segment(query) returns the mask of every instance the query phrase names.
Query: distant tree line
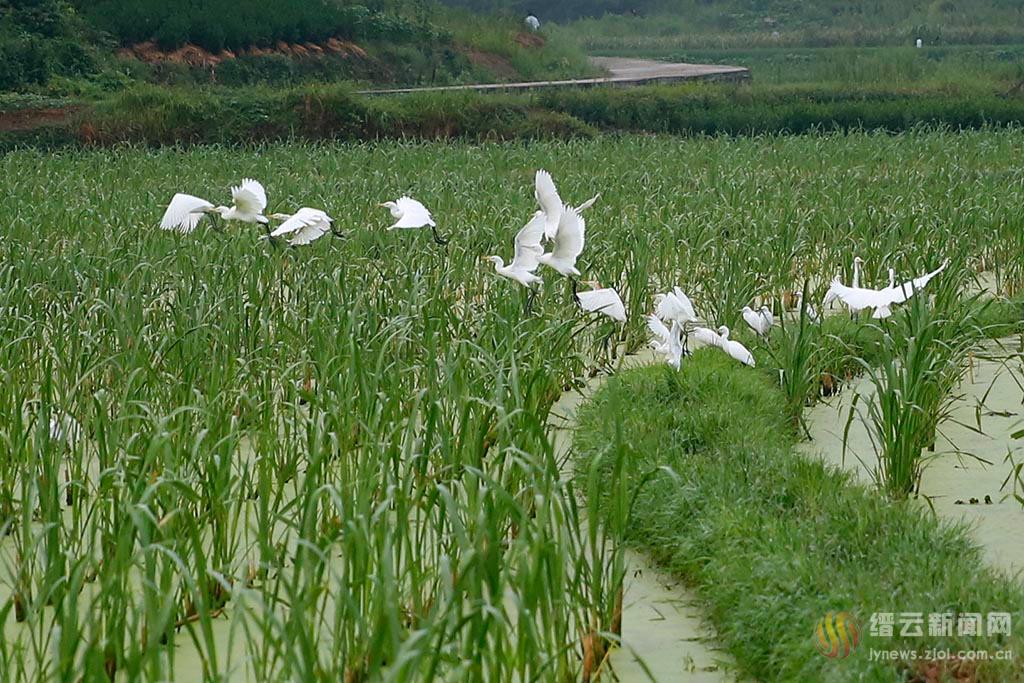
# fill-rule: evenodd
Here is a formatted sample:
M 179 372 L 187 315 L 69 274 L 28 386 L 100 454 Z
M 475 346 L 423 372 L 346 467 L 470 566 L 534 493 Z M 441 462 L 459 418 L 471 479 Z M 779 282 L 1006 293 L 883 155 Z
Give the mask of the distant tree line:
M 94 52 L 81 41 L 85 27 L 71 8 L 58 0 L 0 0 L 0 90 L 14 90 L 45 83 L 53 76 L 79 76 L 93 72 L 97 66 Z

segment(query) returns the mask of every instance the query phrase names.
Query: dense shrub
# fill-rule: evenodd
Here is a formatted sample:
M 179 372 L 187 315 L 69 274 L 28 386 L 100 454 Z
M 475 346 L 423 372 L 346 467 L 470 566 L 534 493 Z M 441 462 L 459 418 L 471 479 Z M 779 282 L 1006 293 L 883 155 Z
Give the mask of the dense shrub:
M 273 45 L 277 42 L 318 42 L 333 37 L 352 39 L 372 39 L 386 36 L 389 40 L 403 42 L 435 38 L 432 29 L 392 13 L 372 10 L 362 5 L 345 5 L 329 0 L 250 0 L 244 3 L 233 0 L 208 0 L 198 3 L 169 0 L 76 0 L 76 5 L 94 25 L 116 37 L 123 45 L 155 40 L 163 49 L 172 49 L 187 43 L 193 43 L 211 51 Z

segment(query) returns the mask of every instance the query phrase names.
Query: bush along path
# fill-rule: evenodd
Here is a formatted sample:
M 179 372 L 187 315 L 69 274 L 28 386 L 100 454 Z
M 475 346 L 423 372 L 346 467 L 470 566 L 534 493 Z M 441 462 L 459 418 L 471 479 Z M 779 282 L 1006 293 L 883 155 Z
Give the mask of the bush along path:
M 743 673 L 760 680 L 798 681 L 887 680 L 941 680 L 953 677 L 982 681 L 1024 680 L 1024 642 L 1018 625 L 1006 636 L 984 626 L 980 636 L 958 635 L 958 620 L 975 614 L 1010 613 L 1012 622 L 1024 621 L 1024 586 L 987 565 L 963 526 L 940 522 L 917 505 L 894 501 L 855 482 L 851 476 L 800 455 L 796 449 L 797 433 L 786 413 L 784 397 L 767 373 L 752 371 L 711 350 L 698 351 L 678 373 L 662 365 L 626 371 L 609 380 L 581 410 L 573 445 L 581 473 L 621 467 L 632 490 L 639 490 L 622 530 L 624 540 L 694 587 L 720 640 Z M 815 637 L 816 624 L 830 613 L 847 612 L 858 626 L 856 643 L 823 656 Z M 922 636 L 904 630 L 898 620 L 890 637 L 877 628 L 887 614 L 923 614 Z M 1015 660 L 957 661 L 954 656 L 961 651 L 985 651 L 995 655 L 1009 650 L 1018 655 Z M 950 635 L 934 635 L 927 622 L 931 613 L 950 614 L 954 625 Z M 621 508 L 621 502 L 610 491 L 590 503 L 606 511 Z M 904 651 L 893 660 L 881 652 Z M 948 651 L 955 659 L 940 661 Z M 832 645 L 826 632 L 825 651 Z

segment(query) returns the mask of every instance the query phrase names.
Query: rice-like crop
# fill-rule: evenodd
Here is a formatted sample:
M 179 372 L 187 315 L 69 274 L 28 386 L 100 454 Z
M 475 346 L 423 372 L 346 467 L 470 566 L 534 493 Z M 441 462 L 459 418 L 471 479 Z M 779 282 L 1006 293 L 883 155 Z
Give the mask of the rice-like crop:
M 562 391 L 617 352 L 646 345 L 645 317 L 654 293 L 678 284 L 691 293 L 705 319 L 741 332 L 740 309 L 756 299 L 769 305 L 802 288 L 817 307 L 832 276 L 849 281 L 854 255 L 865 259 L 865 281 L 882 284 L 889 266 L 916 276 L 949 256 L 963 279 L 990 270 L 1001 294 L 1019 293 L 1024 276 L 1022 131 L 695 140 L 615 136 L 587 142 L 511 144 L 284 144 L 254 148 L 14 152 L 0 160 L 0 482 L 0 621 L 0 669 L 8 681 L 121 680 L 574 680 L 602 650 L 594 644 L 615 630 L 624 567 L 599 532 L 618 538 L 628 507 L 587 527 L 580 487 L 625 498 L 621 462 L 567 482 L 553 448 L 547 413 Z M 579 264 L 586 278 L 620 291 L 630 317 L 626 326 L 578 312 L 566 281 L 550 273 L 529 314 L 523 314 L 528 291 L 496 276 L 480 256 L 511 253 L 511 238 L 533 212 L 532 176 L 539 167 L 551 171 L 569 203 L 603 194 L 587 215 L 587 247 Z M 219 201 L 243 176 L 263 179 L 273 212 L 320 206 L 346 237 L 327 236 L 305 249 L 274 248 L 251 226 L 208 223 L 186 236 L 155 228 L 171 194 L 189 191 Z M 406 192 L 428 205 L 450 243 L 439 247 L 426 231 L 384 231 L 391 217 L 377 204 Z M 793 338 L 795 407 L 812 381 L 805 338 Z

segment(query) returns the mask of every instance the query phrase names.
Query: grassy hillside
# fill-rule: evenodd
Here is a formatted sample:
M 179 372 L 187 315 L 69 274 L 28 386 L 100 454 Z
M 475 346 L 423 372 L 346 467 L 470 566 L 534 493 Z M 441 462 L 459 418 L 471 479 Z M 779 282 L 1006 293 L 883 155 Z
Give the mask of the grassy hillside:
M 1024 41 L 1024 6 L 1014 0 L 823 0 L 812 2 L 797 0 L 663 0 L 636 3 L 635 12 L 620 16 L 601 16 L 575 22 L 569 28 L 570 34 L 580 40 L 586 49 L 603 52 L 642 49 L 804 46 L 809 47 L 907 45 L 920 38 L 928 45 L 975 44 L 1001 44 Z
M 549 43 L 543 35 L 525 34 L 518 19 L 482 16 L 428 2 L 371 0 L 358 4 L 328 0 L 251 0 L 241 5 L 220 0 L 198 3 L 159 0 L 9 0 L 0 3 L 0 91 L 96 97 L 142 82 L 164 85 L 272 86 L 347 81 L 375 84 L 433 84 L 554 77 L 588 72 L 585 57 L 572 42 Z

